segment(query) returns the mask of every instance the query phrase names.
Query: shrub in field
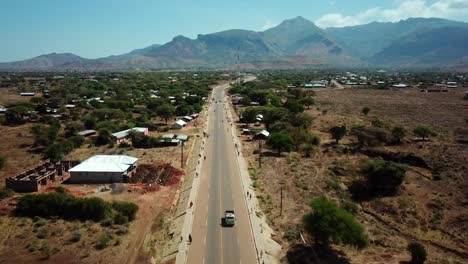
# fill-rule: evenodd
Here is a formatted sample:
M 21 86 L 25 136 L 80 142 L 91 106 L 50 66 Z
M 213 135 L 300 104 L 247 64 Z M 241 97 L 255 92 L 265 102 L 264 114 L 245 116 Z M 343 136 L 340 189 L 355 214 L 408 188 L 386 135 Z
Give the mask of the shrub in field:
M 335 143 L 339 143 L 339 141 L 346 135 L 347 131 L 347 130 L 346 126 L 342 125 L 344 126 L 336 126 L 331 128 L 330 131 L 331 134 L 333 139 L 337 142 Z
M 81 233 L 78 231 L 74 231 L 72 234 L 72 236 L 70 240 L 73 243 L 79 242 L 81 239 Z
M 96 245 L 96 248 L 100 250 L 101 250 L 107 247 L 112 239 L 113 238 L 109 235 L 107 234 L 103 234 L 99 239 Z
M 404 179 L 406 170 L 406 166 L 396 163 L 382 160 L 378 159 L 366 161 L 364 170 L 367 175 L 367 182 L 369 187 L 375 194 L 380 195 L 389 195 L 394 194 L 402 183 Z
M 404 138 L 406 133 L 405 129 L 397 126 L 398 127 L 394 127 L 391 132 L 392 134 L 393 139 L 396 144 L 400 144 Z
M 370 111 L 370 108 L 368 107 L 363 107 L 362 112 L 363 114 L 367 116 Z
M 361 248 L 368 246 L 368 239 L 363 227 L 357 222 L 352 214 L 343 209 L 338 207 L 336 203 L 324 197 L 313 199 L 310 205 L 313 211 L 303 216 L 303 223 L 307 232 L 315 238 L 315 247 L 320 247 L 329 248 L 329 244 L 339 242 Z
M 407 248 L 408 250 L 411 254 L 412 258 L 410 262 L 412 264 L 423 264 L 425 261 L 427 257 L 427 253 L 423 245 L 417 242 L 411 242 L 408 246 Z
M 289 135 L 285 133 L 272 133 L 267 141 L 267 144 L 272 148 L 278 151 L 279 154 L 284 151 L 285 152 L 289 152 L 293 150 L 294 146 L 294 142 L 290 135 Z
M 54 192 L 56 193 L 41 194 L 31 195 L 33 194 L 24 195 L 18 202 L 16 210 L 16 214 L 20 216 L 28 216 L 33 217 L 37 216 L 44 217 L 58 217 L 66 219 L 90 220 L 99 221 L 106 219 L 113 219 L 114 215 L 120 214 L 128 218 L 130 221 L 134 219 L 139 206 L 132 203 L 126 202 L 107 202 L 100 198 L 76 198 L 73 196 L 60 192 Z
M 113 201 L 112 204 L 112 208 L 120 214 L 125 217 L 127 217 L 128 220 L 133 221 L 135 218 L 136 214 L 138 210 L 138 206 L 136 204 L 128 202 L 120 201 Z
M 420 137 L 424 140 L 431 136 L 435 136 L 438 135 L 434 132 L 433 132 L 432 128 L 425 126 L 417 126 L 413 131 L 413 132 L 415 135 Z

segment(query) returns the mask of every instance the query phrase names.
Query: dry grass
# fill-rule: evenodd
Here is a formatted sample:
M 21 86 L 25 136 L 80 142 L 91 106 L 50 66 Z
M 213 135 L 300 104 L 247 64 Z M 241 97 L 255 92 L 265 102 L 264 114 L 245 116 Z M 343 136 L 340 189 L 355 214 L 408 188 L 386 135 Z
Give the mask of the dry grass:
M 32 125 L 32 123 L 20 126 L 12 127 L 0 125 L 0 132 L 2 136 L 0 140 L 0 155 L 7 157 L 7 162 L 5 168 L 0 171 L 0 186 L 4 186 L 5 182 L 4 183 L 5 178 L 12 176 L 23 171 L 28 168 L 33 167 L 41 161 L 41 155 L 35 152 L 31 147 L 34 141 L 34 140 L 29 131 Z
M 381 198 L 357 205 L 359 221 L 366 227 L 371 243 L 369 247 L 362 252 L 343 246 L 335 246 L 336 251 L 344 253 L 351 263 L 396 263 L 410 259 L 405 247 L 409 241 L 416 240 L 421 241 L 429 251 L 429 263 L 464 263 L 468 255 L 467 214 L 466 202 L 467 192 L 468 150 L 465 145 L 456 144 L 453 140 L 453 134 L 456 128 L 467 126 L 463 118 L 468 116 L 467 102 L 462 100 L 463 91 L 451 91 L 447 94 L 425 94 L 416 90 L 402 91 L 358 90 L 325 90 L 317 93 L 318 108 L 308 111 L 315 118 L 311 131 L 321 136 L 322 144 L 310 159 L 294 153 L 280 157 L 264 155 L 262 169 L 258 168 L 258 155 L 254 153 L 258 143 L 250 141 L 244 136 L 244 153 L 248 158 L 251 169 L 251 177 L 256 179 L 256 187 L 262 209 L 285 246 L 297 243 L 294 239 L 288 242 L 287 238 L 293 229 L 300 231 L 302 215 L 309 211 L 308 202 L 314 197 L 325 195 L 342 204 L 346 201 L 351 202 L 347 187 L 352 180 L 363 176 L 359 169 L 362 161 L 368 159 L 366 155 L 345 151 L 355 143 L 355 137 L 346 136 L 339 146 L 334 146 L 328 133 L 329 127 L 344 124 L 350 127 L 356 124 L 370 125 L 372 120 L 378 119 L 390 128 L 397 125 L 405 127 L 412 139 L 411 130 L 418 125 L 431 125 L 439 135 L 430 142 L 417 142 L 407 141 L 403 146 L 379 147 L 383 149 L 399 152 L 411 152 L 422 157 L 434 170 L 411 167 L 398 196 Z M 281 185 L 283 189 L 283 216 L 280 217 L 280 195 Z M 371 111 L 367 117 L 360 112 L 364 106 L 370 107 Z

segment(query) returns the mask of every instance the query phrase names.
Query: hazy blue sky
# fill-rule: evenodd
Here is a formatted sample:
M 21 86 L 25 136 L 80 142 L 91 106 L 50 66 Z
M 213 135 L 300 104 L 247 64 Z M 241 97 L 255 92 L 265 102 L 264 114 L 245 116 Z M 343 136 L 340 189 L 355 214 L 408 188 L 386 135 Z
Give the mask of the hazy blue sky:
M 163 44 L 169 41 L 177 34 L 195 38 L 197 34 L 205 34 L 235 28 L 247 29 L 260 31 L 278 24 L 285 19 L 302 16 L 314 22 L 321 27 L 355 25 L 376 21 L 396 21 L 410 17 L 443 17 L 457 20 L 468 21 L 468 0 L 329 0 L 240 0 L 234 1 L 216 0 L 59 0 L 0 0 L 0 62 L 24 59 L 53 52 L 70 52 L 86 58 L 94 58 L 124 53 L 156 43 Z

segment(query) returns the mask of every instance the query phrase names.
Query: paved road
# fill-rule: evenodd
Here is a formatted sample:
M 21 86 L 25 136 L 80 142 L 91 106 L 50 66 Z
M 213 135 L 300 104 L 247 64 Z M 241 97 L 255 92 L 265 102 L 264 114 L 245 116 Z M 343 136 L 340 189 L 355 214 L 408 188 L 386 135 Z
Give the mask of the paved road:
M 256 251 L 250 226 L 244 193 L 242 188 L 238 165 L 235 156 L 236 152 L 230 131 L 231 127 L 225 115 L 225 106 L 223 102 L 225 85 L 221 85 L 215 88 L 213 95 L 214 100 L 210 108 L 210 121 L 208 125 L 208 138 L 206 144 L 206 160 L 203 165 L 198 196 L 195 202 L 195 214 L 192 229 L 192 242 L 189 248 L 187 263 L 212 263 L 216 264 L 229 263 L 256 263 Z M 221 220 L 226 209 L 234 209 L 236 216 L 236 225 L 232 227 L 221 227 Z
M 344 89 L 346 88 L 337 81 L 338 80 L 332 79 L 331 81 L 334 85 L 335 83 L 335 89 L 339 90 L 340 89 Z

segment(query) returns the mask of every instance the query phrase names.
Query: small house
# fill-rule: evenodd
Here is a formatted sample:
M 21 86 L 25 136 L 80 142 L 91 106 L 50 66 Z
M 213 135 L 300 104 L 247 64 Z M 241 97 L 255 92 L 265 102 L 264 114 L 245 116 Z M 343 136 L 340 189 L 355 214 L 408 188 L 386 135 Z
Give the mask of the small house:
M 188 140 L 188 136 L 184 134 L 180 134 L 176 136 L 176 139 L 180 141 L 186 141 Z
M 185 116 L 181 118 L 183 119 L 182 120 L 186 121 L 184 122 L 189 122 L 193 120 L 193 117 L 189 116 Z
M 409 86 L 407 84 L 399 83 L 400 84 L 395 84 L 391 87 L 398 88 L 406 88 Z
M 165 134 L 160 137 L 163 139 L 173 139 L 175 135 L 173 134 Z
M 96 134 L 96 130 L 86 130 L 78 132 L 75 134 L 85 137 L 91 136 Z
M 267 139 L 269 137 L 270 133 L 268 131 L 264 130 L 261 131 L 255 134 L 254 139 Z
M 22 96 L 35 96 L 35 92 L 23 92 L 19 94 Z
M 185 127 L 187 123 L 185 121 L 181 120 L 177 120 L 172 126 L 171 129 L 179 130 Z
M 246 135 L 250 135 L 251 131 L 249 129 L 245 128 L 243 129 L 242 130 L 242 134 Z
M 130 135 L 130 132 L 133 131 L 140 133 L 143 133 L 144 135 L 148 135 L 148 128 L 142 127 L 136 127 L 134 128 L 125 130 L 114 133 L 112 135 L 118 145 L 119 144 L 125 142 L 129 139 Z

